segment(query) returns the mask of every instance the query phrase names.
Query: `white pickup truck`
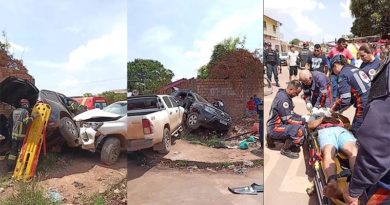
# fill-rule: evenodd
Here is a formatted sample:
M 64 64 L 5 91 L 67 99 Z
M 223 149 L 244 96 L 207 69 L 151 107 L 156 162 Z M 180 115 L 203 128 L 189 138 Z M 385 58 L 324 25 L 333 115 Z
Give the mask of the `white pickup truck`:
M 146 96 L 140 96 L 128 97 L 127 104 L 128 127 L 127 128 L 128 141 L 127 150 L 130 151 L 134 151 L 152 147 L 155 150 L 161 153 L 168 153 L 171 148 L 171 136 L 179 135 L 182 130 L 183 115 L 185 111 L 183 107 L 180 107 L 175 99 L 167 95 L 150 95 Z

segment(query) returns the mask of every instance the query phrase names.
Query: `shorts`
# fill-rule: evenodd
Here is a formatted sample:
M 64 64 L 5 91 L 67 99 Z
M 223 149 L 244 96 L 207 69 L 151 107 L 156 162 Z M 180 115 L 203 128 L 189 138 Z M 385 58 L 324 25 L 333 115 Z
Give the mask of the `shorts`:
M 320 146 L 321 150 L 325 147 L 324 146 L 329 144 L 335 146 L 336 150 L 340 150 L 347 142 L 356 142 L 356 139 L 351 132 L 342 127 L 328 127 L 330 128 L 325 128 L 318 130 L 318 142 Z
M 292 76 L 292 75 L 297 76 L 298 72 L 298 66 L 289 66 L 289 75 Z

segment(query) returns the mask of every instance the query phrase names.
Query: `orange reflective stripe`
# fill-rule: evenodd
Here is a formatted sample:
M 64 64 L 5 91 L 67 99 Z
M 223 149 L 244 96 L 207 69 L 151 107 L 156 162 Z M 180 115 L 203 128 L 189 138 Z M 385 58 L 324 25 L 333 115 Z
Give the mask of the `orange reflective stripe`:
M 382 188 L 379 188 L 369 200 L 366 205 L 379 205 L 387 199 L 390 195 L 390 190 L 386 190 Z

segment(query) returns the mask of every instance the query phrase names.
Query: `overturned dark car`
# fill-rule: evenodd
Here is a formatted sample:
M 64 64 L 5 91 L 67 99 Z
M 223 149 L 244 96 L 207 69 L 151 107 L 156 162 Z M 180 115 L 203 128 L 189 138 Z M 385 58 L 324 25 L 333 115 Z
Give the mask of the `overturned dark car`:
M 203 127 L 215 130 L 221 132 L 227 132 L 230 128 L 232 124 L 232 119 L 227 113 L 220 109 L 214 106 L 202 97 L 196 93 L 195 93 L 190 90 L 176 90 L 171 94 L 187 112 L 186 117 L 186 123 L 187 127 L 193 130 L 200 128 L 198 127 Z
M 19 100 L 23 98 L 28 99 L 32 107 L 37 101 L 41 101 L 50 105 L 52 110 L 47 127 L 47 145 L 54 144 L 58 144 L 59 142 L 64 140 L 69 147 L 75 147 L 79 145 L 79 130 L 72 118 L 80 112 L 72 109 L 68 106 L 70 102 L 77 103 L 64 95 L 53 91 L 45 90 L 39 91 L 36 86 L 27 80 L 20 79 L 15 77 L 8 77 L 0 83 L 0 102 L 2 102 L 12 106 L 15 108 L 19 106 Z M 11 116 L 2 116 L 4 122 L 4 117 L 8 117 L 7 124 L 9 125 L 1 129 L 7 129 L 7 131 L 3 131 L 3 133 L 8 134 L 8 140 L 10 135 L 12 124 Z M 58 138 L 58 136 L 62 136 L 62 138 Z

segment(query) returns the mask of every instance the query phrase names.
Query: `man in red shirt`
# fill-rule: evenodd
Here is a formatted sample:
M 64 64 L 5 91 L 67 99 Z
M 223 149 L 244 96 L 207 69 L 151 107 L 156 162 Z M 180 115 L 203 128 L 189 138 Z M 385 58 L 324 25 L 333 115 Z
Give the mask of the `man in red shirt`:
M 256 113 L 256 104 L 253 98 L 254 97 L 250 97 L 250 98 L 249 102 L 248 100 L 246 104 L 247 112 L 247 116 L 251 116 L 256 115 L 257 111 Z

